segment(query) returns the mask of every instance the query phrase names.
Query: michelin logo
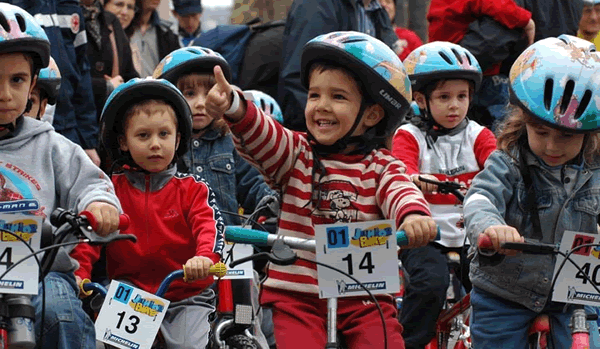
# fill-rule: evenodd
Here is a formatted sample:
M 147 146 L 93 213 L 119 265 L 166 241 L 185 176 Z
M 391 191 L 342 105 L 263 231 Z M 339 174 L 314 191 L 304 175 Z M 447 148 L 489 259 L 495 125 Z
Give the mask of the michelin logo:
M 575 300 L 582 300 L 586 301 L 599 302 L 600 304 L 600 294 L 594 293 L 592 293 L 580 292 L 575 289 L 575 287 L 569 286 L 568 289 L 567 299 L 570 301 Z
M 123 338 L 116 335 L 112 334 L 109 328 L 108 327 L 105 331 L 104 337 L 104 341 L 107 341 L 115 343 L 126 346 L 133 349 L 139 349 L 140 345 L 138 344 Z
M 343 295 L 347 293 L 354 292 L 365 291 L 358 283 L 346 284 L 344 280 L 336 280 L 339 295 Z M 363 283 L 366 289 L 371 290 L 369 291 L 376 290 L 386 289 L 386 281 L 379 281 L 377 282 L 369 282 Z
M 23 289 L 24 285 L 24 283 L 23 281 L 13 280 L 1 280 L 0 283 L 0 288 L 9 289 Z

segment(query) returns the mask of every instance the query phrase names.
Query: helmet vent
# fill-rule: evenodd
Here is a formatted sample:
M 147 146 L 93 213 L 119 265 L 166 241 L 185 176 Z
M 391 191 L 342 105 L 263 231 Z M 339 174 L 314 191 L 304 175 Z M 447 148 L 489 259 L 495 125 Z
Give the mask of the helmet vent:
M 460 64 L 463 64 L 463 60 L 462 58 L 456 49 L 453 48 L 451 49 Z
M 561 115 L 565 114 L 566 111 L 570 103 L 571 99 L 572 98 L 575 85 L 575 83 L 573 80 L 569 80 L 566 84 L 560 107 L 560 113 Z
M 266 104 L 264 100 L 262 98 L 260 101 L 260 106 L 263 111 L 264 111 L 268 110 L 266 108 Z
M 449 56 L 444 52 L 441 52 L 440 50 L 439 54 L 442 58 L 443 59 L 449 64 L 453 64 L 453 63 Z
M 0 25 L 4 30 L 6 32 L 10 33 L 10 27 L 6 18 L 3 13 L 0 12 Z
M 465 55 L 469 65 L 472 66 L 473 64 L 473 63 L 470 58 L 470 55 L 466 54 L 468 55 Z
M 26 26 L 26 22 L 22 15 L 17 13 L 15 16 L 19 27 L 21 31 L 21 32 L 25 32 L 27 28 Z
M 589 104 L 591 100 L 592 95 L 592 91 L 588 89 L 589 90 L 586 90 L 576 111 L 574 117 L 575 120 L 579 119 Z
M 551 107 L 552 96 L 553 88 L 553 79 L 547 79 L 545 83 L 544 90 L 544 105 L 546 110 L 549 111 Z

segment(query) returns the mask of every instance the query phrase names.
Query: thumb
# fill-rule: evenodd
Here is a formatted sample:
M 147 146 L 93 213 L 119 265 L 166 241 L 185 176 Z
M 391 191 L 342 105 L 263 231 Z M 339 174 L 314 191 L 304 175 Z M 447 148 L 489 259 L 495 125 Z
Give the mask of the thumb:
M 215 66 L 213 70 L 215 76 L 216 84 L 221 92 L 227 92 L 231 88 L 228 82 L 225 77 L 221 67 L 217 65 L 218 66 Z

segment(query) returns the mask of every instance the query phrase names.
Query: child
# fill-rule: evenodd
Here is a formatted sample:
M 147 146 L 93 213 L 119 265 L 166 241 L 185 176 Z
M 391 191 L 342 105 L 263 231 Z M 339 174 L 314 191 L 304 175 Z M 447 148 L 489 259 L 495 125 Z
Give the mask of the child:
M 400 257 L 411 279 L 404 296 L 400 321 L 405 329 L 406 348 L 423 348 L 435 335 L 436 321 L 444 303 L 449 282 L 449 274 L 445 254 L 452 249 L 462 255 L 462 261 L 466 262 L 466 255 L 461 248 L 465 242 L 465 234 L 462 225 L 462 205 L 453 194 L 436 194 L 434 185 L 419 181 L 419 174 L 430 179 L 445 181 L 456 181 L 468 187 L 472 179 L 484 166 L 485 160 L 496 147 L 496 139 L 490 130 L 466 118 L 471 100 L 481 81 L 481 70 L 477 61 L 466 49 L 448 42 L 432 42 L 418 48 L 410 54 L 404 62 L 413 86 L 413 97 L 420 110 L 420 115 L 412 118 L 410 123 L 400 127 L 394 137 L 392 153 L 407 166 L 407 172 L 424 193 L 430 205 L 433 217 L 441 230 L 441 240 L 424 247 L 402 251 Z M 465 263 L 465 280 L 467 275 Z
M 599 88 L 596 73 L 600 67 L 600 56 L 590 42 L 571 36 L 563 35 L 536 42 L 521 54 L 512 67 L 510 73 L 512 110 L 500 130 L 498 138 L 498 150 L 489 156 L 484 170 L 475 177 L 465 200 L 464 211 L 467 234 L 472 242 L 478 241 L 480 235 L 487 235 L 493 243 L 493 248 L 499 255 L 485 255 L 473 247 L 474 257 L 471 263 L 470 277 L 473 285 L 471 296 L 473 315 L 471 329 L 474 346 L 480 348 L 527 348 L 526 337 L 529 324 L 541 311 L 551 315 L 555 346 L 559 348 L 570 348 L 571 337 L 568 322 L 574 307 L 550 301 L 555 256 L 523 254 L 500 248 L 503 242 L 522 242 L 526 238 L 559 245 L 565 230 L 597 234 L 598 207 L 597 203 L 600 186 L 600 160 L 598 156 L 599 145 L 600 113 L 596 102 Z
M 261 174 L 240 157 L 235 148 L 232 135 L 224 120 L 220 118 L 216 119 L 206 111 L 205 102 L 208 91 L 215 85 L 215 80 L 212 70 L 216 65 L 220 66 L 229 78 L 230 74 L 229 65 L 221 55 L 209 49 L 196 46 L 177 49 L 163 59 L 154 72 L 154 78 L 163 78 L 176 85 L 186 99 L 192 111 L 192 126 L 193 130 L 191 150 L 182 156 L 185 165 L 190 172 L 204 178 L 216 192 L 217 205 L 224 214 L 224 222 L 228 225 L 240 225 L 242 220 L 236 215 L 240 206 L 247 212 L 252 213 L 262 198 L 269 196 L 276 198 L 277 194 L 265 182 Z
M 54 131 L 51 125 L 34 119 L 23 117 L 28 111 L 30 97 L 36 83 L 36 77 L 41 68 L 48 66 L 50 55 L 50 46 L 47 36 L 31 15 L 15 6 L 1 2 L 0 13 L 8 25 L 0 27 L 0 167 L 1 201 L 9 201 L 25 199 L 37 201 L 37 209 L 26 213 L 46 218 L 58 207 L 79 211 L 90 210 L 99 223 L 98 234 L 104 236 L 117 230 L 118 225 L 119 203 L 110 180 L 96 167 L 81 148 Z M 42 321 L 41 314 L 45 309 L 43 343 L 38 342 L 39 348 L 89 348 L 95 346 L 94 324 L 82 309 L 73 273 L 77 263 L 68 256 L 69 248 L 62 247 L 50 272 L 45 278 L 45 289 L 40 285 L 38 294 L 31 299 L 36 311 L 35 330 L 39 338 Z M 45 308 L 42 309 L 42 292 L 45 292 Z
M 308 134 L 289 131 L 250 103 L 242 102 L 240 93 L 233 93 L 220 68 L 215 66 L 216 84 L 209 93 L 206 104 L 208 113 L 217 117 L 224 114 L 234 132 L 237 149 L 266 176 L 282 188 L 283 198 L 279 222 L 279 234 L 300 237 L 314 237 L 314 226 L 320 224 L 368 221 L 391 218 L 408 234 L 411 247 L 423 246 L 435 237 L 437 231 L 426 202 L 421 193 L 405 174 L 405 166 L 384 149 L 385 141 L 409 108 L 410 83 L 398 56 L 382 42 L 368 35 L 355 32 L 334 32 L 316 37 L 305 46 L 302 56 L 302 82 L 309 92 L 305 115 Z M 262 296 L 262 303 L 272 307 L 277 346 L 284 348 L 320 348 L 326 345 L 326 301 L 318 297 L 316 265 L 297 261 L 293 266 L 270 265 Z M 338 306 L 338 327 L 350 348 L 382 348 L 381 320 L 374 304 L 364 297 L 340 299 Z M 402 329 L 396 318 L 396 307 L 391 297 L 381 295 L 379 299 L 386 321 L 389 348 L 403 348 Z M 328 193 L 335 193 L 346 199 L 344 205 L 336 205 L 330 201 Z M 315 254 L 300 252 L 302 257 L 314 260 Z
M 53 58 L 51 56 L 48 67 L 41 69 L 37 78 L 36 84 L 31 94 L 31 98 L 32 105 L 28 116 L 34 117 L 38 120 L 42 120 L 42 116 L 45 116 L 47 104 L 54 105 L 56 102 L 56 98 L 57 98 L 61 83 L 61 77 L 60 72 Z
M 140 289 L 154 293 L 164 277 L 174 270 L 184 268 L 188 283 L 179 280 L 173 282 L 165 296 L 171 302 L 161 326 L 161 332 L 168 348 L 205 348 L 208 342 L 209 328 L 208 317 L 215 309 L 210 303 L 214 297 L 214 292 L 207 288 L 214 280 L 209 274 L 209 267 L 218 261 L 223 247 L 223 225 L 213 192 L 205 182 L 196 176 L 177 172 L 176 157 L 181 156 L 187 151 L 191 133 L 190 111 L 186 101 L 179 91 L 166 80 L 142 79 L 135 78 L 121 85 L 109 96 L 101 118 L 101 130 L 102 142 L 113 159 L 122 166 L 124 172 L 113 175 L 112 180 L 124 211 L 132 219 L 127 233 L 138 236 L 138 243 L 120 241 L 106 246 L 108 278 L 128 281 Z M 76 248 L 71 255 L 81 263 L 76 275 L 81 279 L 90 278 L 92 266 L 99 258 L 100 248 L 82 244 Z

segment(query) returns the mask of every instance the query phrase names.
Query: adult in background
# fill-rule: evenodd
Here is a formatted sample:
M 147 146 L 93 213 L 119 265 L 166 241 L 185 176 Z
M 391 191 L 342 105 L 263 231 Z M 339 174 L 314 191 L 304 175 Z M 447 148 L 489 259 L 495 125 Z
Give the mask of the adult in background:
M 120 19 L 110 12 L 104 10 L 100 0 L 81 0 L 80 4 L 83 10 L 83 14 L 86 21 L 87 43 L 87 52 L 91 67 L 90 71 L 98 121 L 106 99 L 111 92 L 122 83 L 138 76 L 133 64 L 129 42 L 121 26 Z M 117 0 L 123 4 L 125 0 Z
M 133 20 L 130 39 L 131 43 L 138 48 L 141 60 L 141 67 L 138 72 L 141 77 L 151 76 L 155 68 L 162 59 L 171 52 L 181 47 L 177 35 L 170 30 L 170 23 L 161 19 L 158 14 L 157 9 L 161 0 L 141 0 L 139 10 L 136 14 Z
M 300 82 L 300 62 L 303 46 L 310 40 L 319 35 L 336 31 L 358 31 L 376 37 L 385 43 L 397 53 L 403 49 L 392 27 L 388 14 L 381 6 L 378 0 L 295 0 L 290 9 L 286 23 L 283 40 L 283 54 L 278 85 L 278 102 L 283 107 L 284 125 L 292 130 L 306 131 L 305 119 L 297 116 L 304 114 L 307 97 L 307 91 Z
M 403 50 L 398 53 L 399 58 L 403 61 L 412 51 L 423 44 L 421 38 L 413 31 L 409 29 L 397 26 L 395 23 L 396 12 L 396 0 L 379 0 L 382 6 L 387 12 L 391 22 L 394 30 L 400 41 L 400 46 Z
M 134 31 L 132 24 L 136 14 L 141 7 L 141 0 L 104 0 L 104 6 L 105 10 L 112 13 L 119 18 L 120 23 L 129 41 L 129 43 L 133 64 L 138 75 L 141 71 L 141 58 L 139 48 L 129 40 Z
M 584 6 L 580 22 L 577 36 L 593 43 L 598 49 L 600 42 L 600 36 L 598 35 L 600 31 L 600 0 L 584 0 Z
M 173 8 L 172 15 L 176 18 L 177 22 L 171 27 L 172 31 L 178 34 L 180 46 L 185 47 L 189 46 L 201 33 L 201 18 L 203 10 L 201 4 L 201 0 L 172 0 L 174 9 Z

